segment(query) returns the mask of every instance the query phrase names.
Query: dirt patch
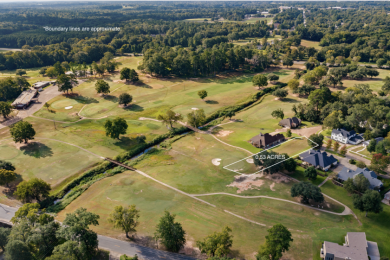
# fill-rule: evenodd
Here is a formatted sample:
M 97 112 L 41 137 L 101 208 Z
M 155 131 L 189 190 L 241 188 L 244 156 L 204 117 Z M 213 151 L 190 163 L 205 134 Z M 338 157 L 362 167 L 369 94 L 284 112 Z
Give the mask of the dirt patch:
M 216 136 L 221 137 L 225 137 L 229 135 L 235 131 L 220 130 L 216 135 Z
M 113 80 L 114 83 L 124 83 L 127 81 L 125 80 Z
M 275 183 L 276 182 L 274 182 L 270 185 L 270 189 L 273 191 L 277 191 L 274 189 Z
M 164 85 L 160 84 L 150 84 L 151 87 L 153 87 L 153 89 L 159 89 L 164 88 Z
M 230 184 L 226 186 L 229 187 L 234 187 L 238 188 L 237 193 L 240 193 L 244 191 L 261 187 L 264 183 L 264 180 L 258 179 L 259 178 L 263 176 L 262 174 L 253 174 L 248 176 L 240 175 L 235 176 L 235 181 Z
M 273 99 L 277 101 L 281 99 L 277 97 Z
M 290 181 L 289 177 L 283 175 L 278 173 L 273 174 L 267 175 L 266 174 L 266 178 L 272 180 L 276 183 L 289 183 Z M 272 188 L 271 189 L 272 191 Z

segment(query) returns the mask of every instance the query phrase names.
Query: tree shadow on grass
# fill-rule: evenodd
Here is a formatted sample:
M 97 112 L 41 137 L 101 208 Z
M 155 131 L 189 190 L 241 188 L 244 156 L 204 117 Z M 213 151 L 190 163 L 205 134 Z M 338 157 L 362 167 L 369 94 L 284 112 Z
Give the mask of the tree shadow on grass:
M 301 102 L 295 99 L 289 98 L 284 98 L 280 101 L 288 103 L 299 103 Z
M 145 111 L 144 110 L 144 108 L 136 104 L 133 104 L 129 105 L 125 108 L 124 109 L 128 111 L 139 112 Z
M 76 97 L 71 97 L 69 98 L 73 99 L 79 103 L 85 104 L 98 103 L 100 102 L 96 99 L 91 97 L 78 96 L 74 96 Z
M 117 97 L 113 95 L 105 95 L 103 96 L 104 100 L 111 101 L 115 103 L 119 102 L 118 101 L 118 97 Z
M 113 144 L 123 149 L 128 150 L 129 148 L 133 148 L 138 145 L 144 144 L 146 139 L 144 135 L 141 135 L 134 138 L 132 138 L 125 136 L 121 136 L 119 140 L 117 139 Z
M 133 85 L 137 87 L 147 88 L 148 89 L 152 89 L 153 87 L 147 84 L 142 81 L 134 82 L 136 83 L 129 81 L 124 84 L 129 85 Z
M 53 156 L 53 153 L 51 148 L 44 144 L 39 142 L 31 142 L 24 146 L 20 147 L 20 150 L 26 155 L 37 158 L 44 158 Z
M 214 100 L 209 100 L 205 101 L 207 104 L 219 104 L 219 102 Z

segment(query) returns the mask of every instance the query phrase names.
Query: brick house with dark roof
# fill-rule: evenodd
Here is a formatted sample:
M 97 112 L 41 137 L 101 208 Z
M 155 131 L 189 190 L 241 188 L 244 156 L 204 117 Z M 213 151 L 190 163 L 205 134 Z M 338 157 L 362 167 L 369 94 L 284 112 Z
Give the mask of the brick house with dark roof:
M 285 141 L 285 138 L 283 134 L 270 135 L 269 133 L 264 133 L 266 134 L 259 133 L 261 134 L 257 135 L 250 139 L 250 143 L 257 148 L 266 148 L 271 147 L 284 141 Z
M 292 129 L 290 128 L 295 128 L 299 126 L 301 124 L 301 120 L 296 117 L 291 117 L 293 118 L 287 118 L 280 121 L 279 124 L 281 126 L 286 127 Z

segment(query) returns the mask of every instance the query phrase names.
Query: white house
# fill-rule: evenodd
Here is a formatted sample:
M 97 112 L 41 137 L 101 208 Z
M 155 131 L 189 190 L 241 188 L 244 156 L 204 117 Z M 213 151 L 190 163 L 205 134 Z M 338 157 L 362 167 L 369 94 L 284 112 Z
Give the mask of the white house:
M 355 145 L 360 143 L 365 140 L 364 139 L 361 135 L 357 135 L 355 131 L 354 130 L 350 131 L 344 130 L 346 129 L 340 128 L 342 129 L 333 129 L 331 135 L 331 139 L 332 139 L 341 143 L 348 144 L 353 144 Z

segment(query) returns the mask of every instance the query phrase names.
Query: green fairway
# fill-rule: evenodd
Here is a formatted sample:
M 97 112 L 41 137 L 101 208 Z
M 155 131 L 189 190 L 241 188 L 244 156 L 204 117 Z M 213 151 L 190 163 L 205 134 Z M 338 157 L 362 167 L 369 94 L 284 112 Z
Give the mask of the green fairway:
M 125 206 L 135 204 L 141 212 L 140 224 L 137 228 L 137 237 L 147 239 L 153 235 L 156 226 L 165 209 L 177 215 L 177 220 L 183 225 L 189 245 L 195 246 L 196 241 L 215 231 L 219 231 L 227 224 L 233 231 L 233 254 L 237 257 L 252 259 L 260 244 L 264 243 L 264 238 L 267 233 L 266 229 L 277 223 L 282 223 L 291 230 L 294 240 L 291 248 L 286 255 L 294 259 L 311 259 L 317 255 L 322 241 L 316 236 L 327 231 L 323 238 L 330 240 L 341 239 L 346 229 L 353 228 L 357 223 L 352 216 L 342 217 L 319 212 L 297 205 L 265 199 L 242 199 L 224 196 L 205 196 L 200 198 L 216 205 L 216 208 L 212 207 L 180 194 L 133 172 L 127 172 L 101 180 L 92 186 L 58 215 L 58 220 L 63 220 L 66 214 L 71 212 L 80 207 L 84 207 L 91 211 L 100 215 L 99 226 L 92 228 L 100 234 L 124 239 L 124 233 L 113 228 L 107 221 L 109 214 L 117 204 Z M 236 214 L 265 225 L 266 227 L 249 222 L 227 213 L 222 210 L 227 210 Z M 337 235 L 328 232 L 338 230 Z M 319 226 L 325 228 L 319 231 Z

